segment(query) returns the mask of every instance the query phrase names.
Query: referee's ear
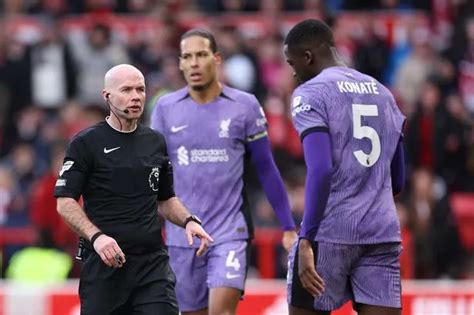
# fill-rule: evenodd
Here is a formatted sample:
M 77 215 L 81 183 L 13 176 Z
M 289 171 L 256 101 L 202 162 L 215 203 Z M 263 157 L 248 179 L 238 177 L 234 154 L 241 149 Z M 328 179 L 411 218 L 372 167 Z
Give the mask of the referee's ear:
M 102 89 L 102 95 L 105 101 L 106 101 L 108 100 L 110 96 L 110 92 L 109 92 L 104 89 L 103 91 Z

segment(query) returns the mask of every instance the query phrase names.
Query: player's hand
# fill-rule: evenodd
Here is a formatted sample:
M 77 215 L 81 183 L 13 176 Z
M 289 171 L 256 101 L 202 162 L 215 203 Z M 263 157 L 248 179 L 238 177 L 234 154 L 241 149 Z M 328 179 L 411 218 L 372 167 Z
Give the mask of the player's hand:
M 126 261 L 125 256 L 121 249 L 117 243 L 114 239 L 102 233 L 95 241 L 93 245 L 94 245 L 94 249 L 100 257 L 105 264 L 110 267 L 116 268 L 120 268 L 124 265 Z
M 324 291 L 324 281 L 316 271 L 315 267 L 314 256 L 313 250 L 310 241 L 305 239 L 301 239 L 298 246 L 298 266 L 299 276 L 302 286 L 314 297 L 319 297 Z
M 207 251 L 209 242 L 214 242 L 214 241 L 211 236 L 208 235 L 202 227 L 201 225 L 193 221 L 190 221 L 186 226 L 186 234 L 188 241 L 189 246 L 193 246 L 193 237 L 198 237 L 201 241 L 200 246 L 196 254 L 196 256 L 200 256 L 206 252 Z
M 282 240 L 282 244 L 286 251 L 289 252 L 291 249 L 295 241 L 297 241 L 298 237 L 296 231 L 292 230 L 290 231 L 284 231 Z

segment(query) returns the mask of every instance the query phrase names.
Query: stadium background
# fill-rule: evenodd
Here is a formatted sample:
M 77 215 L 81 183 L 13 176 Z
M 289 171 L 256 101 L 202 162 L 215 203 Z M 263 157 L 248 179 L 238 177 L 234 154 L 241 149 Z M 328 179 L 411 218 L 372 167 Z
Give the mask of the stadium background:
M 291 125 L 289 101 L 294 84 L 290 68 L 286 65 L 282 52 L 282 39 L 292 25 L 303 18 L 320 18 L 332 25 L 339 54 L 347 64 L 373 76 L 390 87 L 408 120 L 404 130 L 408 172 L 406 190 L 397 200 L 397 208 L 403 232 L 404 250 L 401 258 L 404 283 L 404 314 L 474 315 L 474 2 L 466 0 L 188 0 L 5 0 L 0 3 L 0 241 L 1 256 L 0 314 L 75 314 L 78 264 L 74 261 L 70 273 L 67 259 L 62 266 L 54 267 L 47 259 L 60 260 L 61 252 L 74 256 L 77 239 L 58 217 L 52 192 L 67 142 L 78 131 L 103 119 L 107 109 L 99 93 L 105 71 L 118 63 L 133 63 L 146 75 L 148 100 L 144 123 L 157 98 L 164 93 L 181 87 L 185 84 L 178 68 L 179 35 L 190 27 L 201 26 L 209 28 L 215 33 L 224 62 L 220 69 L 220 78 L 228 84 L 257 95 L 266 113 L 275 158 L 286 183 L 294 216 L 298 223 L 302 218 L 305 170 L 299 138 Z M 240 306 L 239 314 L 285 314 L 285 288 L 286 258 L 279 241 L 278 225 L 255 177 L 248 171 L 249 194 L 257 233 L 254 242 L 247 297 Z M 348 306 L 338 314 L 351 314 Z M 24 248 L 41 249 L 32 253 Z

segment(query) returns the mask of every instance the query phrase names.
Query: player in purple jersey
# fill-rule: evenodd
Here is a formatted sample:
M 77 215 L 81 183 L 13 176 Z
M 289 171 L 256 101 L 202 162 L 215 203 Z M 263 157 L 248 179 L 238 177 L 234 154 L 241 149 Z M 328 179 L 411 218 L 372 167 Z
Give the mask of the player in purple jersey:
M 293 93 L 292 110 L 293 122 L 302 140 L 307 171 L 304 215 L 298 243 L 289 255 L 288 286 L 288 298 L 290 314 L 329 314 L 350 300 L 360 315 L 393 315 L 401 313 L 401 293 L 399 255 L 401 250 L 400 229 L 393 197 L 402 190 L 404 182 L 404 164 L 402 140 L 402 127 L 405 120 L 388 89 L 371 77 L 345 66 L 338 58 L 330 28 L 319 20 L 305 20 L 292 27 L 285 40 L 285 55 L 300 84 Z
M 252 238 L 252 227 L 243 192 L 244 155 L 249 154 L 267 196 L 284 230 L 283 246 L 288 250 L 296 239 L 295 227 L 290 211 L 288 198 L 281 178 L 273 159 L 266 131 L 266 119 L 255 96 L 226 86 L 219 82 L 217 74 L 221 58 L 213 35 L 207 31 L 196 29 L 184 34 L 181 39 L 180 67 L 188 84 L 185 88 L 161 97 L 154 108 L 151 119 L 151 126 L 165 135 L 176 181 L 175 191 L 185 205 L 202 219 L 203 226 L 213 237 L 215 242 L 203 257 L 195 257 L 195 249 L 189 248 L 179 231 L 168 223 L 166 228 L 171 264 L 177 276 L 177 293 L 180 310 L 185 314 L 235 314 L 238 302 L 243 292 L 247 268 L 248 241 Z

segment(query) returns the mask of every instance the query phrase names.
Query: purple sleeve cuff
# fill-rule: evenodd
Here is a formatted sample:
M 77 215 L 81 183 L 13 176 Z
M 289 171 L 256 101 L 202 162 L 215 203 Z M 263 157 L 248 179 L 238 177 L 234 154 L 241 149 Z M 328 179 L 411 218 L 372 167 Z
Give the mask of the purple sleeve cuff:
M 402 138 L 400 138 L 396 150 L 392 159 L 391 166 L 391 171 L 392 187 L 393 195 L 397 195 L 403 190 L 405 183 L 405 166 L 404 151 Z
M 305 203 L 303 219 L 300 234 L 300 238 L 314 240 L 323 217 L 329 195 L 332 172 L 332 168 L 331 141 L 328 133 L 323 131 L 317 131 L 307 134 L 303 139 L 303 145 L 305 161 L 307 168 L 307 175 L 305 189 Z
M 250 152 L 252 164 L 255 168 L 264 191 L 269 201 L 273 208 L 283 230 L 295 230 L 295 224 L 290 209 L 288 197 L 280 174 L 274 162 L 269 141 L 267 137 L 262 138 L 248 143 L 248 148 Z

